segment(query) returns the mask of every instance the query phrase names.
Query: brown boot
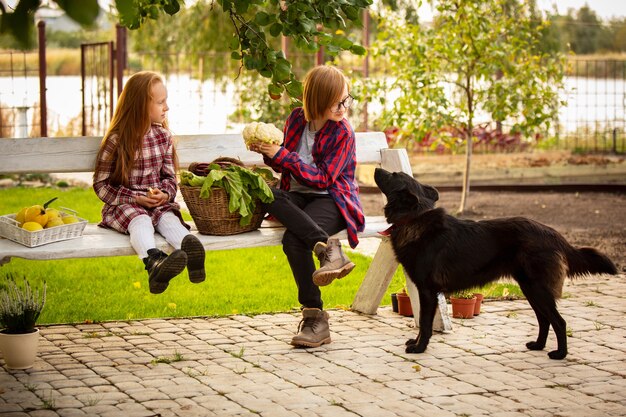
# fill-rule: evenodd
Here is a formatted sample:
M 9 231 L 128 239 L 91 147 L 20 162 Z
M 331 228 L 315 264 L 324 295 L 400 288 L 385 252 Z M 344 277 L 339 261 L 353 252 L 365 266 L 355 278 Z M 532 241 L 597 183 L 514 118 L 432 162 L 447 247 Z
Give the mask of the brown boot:
M 341 278 L 349 274 L 355 266 L 343 253 L 339 239 L 329 239 L 327 243 L 319 242 L 314 246 L 314 251 L 320 262 L 320 268 L 315 271 L 312 276 L 314 284 L 318 286 L 324 286 L 328 285 L 335 279 Z
M 298 334 L 292 338 L 291 344 L 300 347 L 318 347 L 326 343 L 326 344 L 331 343 L 331 340 L 329 326 L 329 316 L 327 312 L 316 308 L 304 308 L 302 311 L 303 315 L 303 319 L 300 321 L 298 329 Z

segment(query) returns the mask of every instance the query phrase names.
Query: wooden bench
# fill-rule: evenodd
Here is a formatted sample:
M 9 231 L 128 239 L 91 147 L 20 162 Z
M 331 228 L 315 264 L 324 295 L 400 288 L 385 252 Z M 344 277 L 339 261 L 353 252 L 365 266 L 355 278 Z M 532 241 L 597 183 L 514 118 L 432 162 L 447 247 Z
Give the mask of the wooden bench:
M 93 171 L 97 151 L 102 137 L 68 137 L 64 138 L 0 138 L 0 174 L 41 173 L 69 173 Z M 128 236 L 88 223 L 82 237 L 30 248 L 0 237 L 0 265 L 9 262 L 12 257 L 34 260 L 105 257 L 135 255 Z M 375 314 L 398 266 L 389 241 L 377 233 L 389 227 L 381 212 L 381 216 L 367 217 L 365 230 L 359 234 L 360 238 L 377 237 L 383 239 L 354 299 L 351 309 L 367 314 Z M 182 135 L 175 137 L 180 166 L 184 168 L 194 161 L 211 161 L 220 156 L 238 157 L 245 165 L 264 165 L 260 155 L 247 150 L 240 134 L 212 134 L 208 135 Z M 388 149 L 385 135 L 381 132 L 359 132 L 356 136 L 357 164 L 375 164 L 391 171 L 403 171 L 413 175 L 406 149 Z M 194 227 L 193 233 L 198 236 L 207 251 L 280 245 L 284 228 L 262 227 L 258 230 L 230 236 L 213 236 L 198 234 Z M 452 328 L 446 312 L 445 300 L 440 296 L 440 307 L 435 324 L 435 329 L 446 330 Z M 407 288 L 411 297 L 414 312 L 419 312 L 419 302 L 416 287 L 407 280 Z M 157 245 L 163 250 L 171 250 L 166 241 L 157 234 Z M 343 239 L 347 238 L 345 231 L 335 236 Z M 416 324 L 418 319 L 415 313 Z

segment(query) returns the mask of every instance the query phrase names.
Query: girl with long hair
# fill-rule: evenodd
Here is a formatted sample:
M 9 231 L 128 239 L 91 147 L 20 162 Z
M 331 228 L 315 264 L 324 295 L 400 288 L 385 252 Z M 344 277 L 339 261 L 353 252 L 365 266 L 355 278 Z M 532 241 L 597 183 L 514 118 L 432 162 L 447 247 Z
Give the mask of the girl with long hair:
M 176 153 L 171 133 L 168 129 L 166 115 L 169 108 L 167 104 L 167 90 L 161 77 L 154 72 L 144 71 L 134 74 L 128 79 L 118 100 L 113 118 L 101 144 L 97 157 L 93 179 L 93 188 L 98 196 L 104 203 L 100 226 L 113 229 L 121 233 L 129 234 L 131 245 L 142 260 L 148 273 L 150 293 L 160 294 L 167 288 L 170 281 L 187 267 L 190 281 L 196 284 L 205 280 L 205 250 L 198 238 L 189 232 L 190 227 L 183 221 L 179 206 L 175 201 L 177 190 L 176 174 L 178 169 Z M 169 255 L 156 248 L 155 232 L 160 233 L 174 249 Z

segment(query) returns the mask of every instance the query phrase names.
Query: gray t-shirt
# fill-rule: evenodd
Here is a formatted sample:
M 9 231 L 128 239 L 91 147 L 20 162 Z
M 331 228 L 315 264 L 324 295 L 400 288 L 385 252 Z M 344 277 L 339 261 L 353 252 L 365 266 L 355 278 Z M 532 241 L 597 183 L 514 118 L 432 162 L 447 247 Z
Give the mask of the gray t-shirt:
M 307 164 L 316 167 L 315 163 L 312 156 L 312 151 L 316 133 L 309 130 L 310 123 L 307 123 L 304 128 L 302 136 L 296 149 L 296 153 L 298 153 L 302 161 Z M 322 190 L 306 186 L 299 183 L 296 178 L 292 176 L 292 179 L 289 191 L 305 193 L 328 194 L 328 190 Z

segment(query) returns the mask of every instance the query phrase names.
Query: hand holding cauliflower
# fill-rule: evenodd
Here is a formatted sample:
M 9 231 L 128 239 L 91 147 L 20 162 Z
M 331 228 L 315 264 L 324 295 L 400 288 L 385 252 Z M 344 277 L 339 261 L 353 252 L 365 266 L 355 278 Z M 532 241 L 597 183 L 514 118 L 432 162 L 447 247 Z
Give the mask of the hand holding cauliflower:
M 281 145 L 283 141 L 283 132 L 270 123 L 257 122 L 253 122 L 246 125 L 243 130 L 242 135 L 247 148 L 250 149 L 250 144 L 259 142 L 264 143 L 269 143 L 279 145 Z

